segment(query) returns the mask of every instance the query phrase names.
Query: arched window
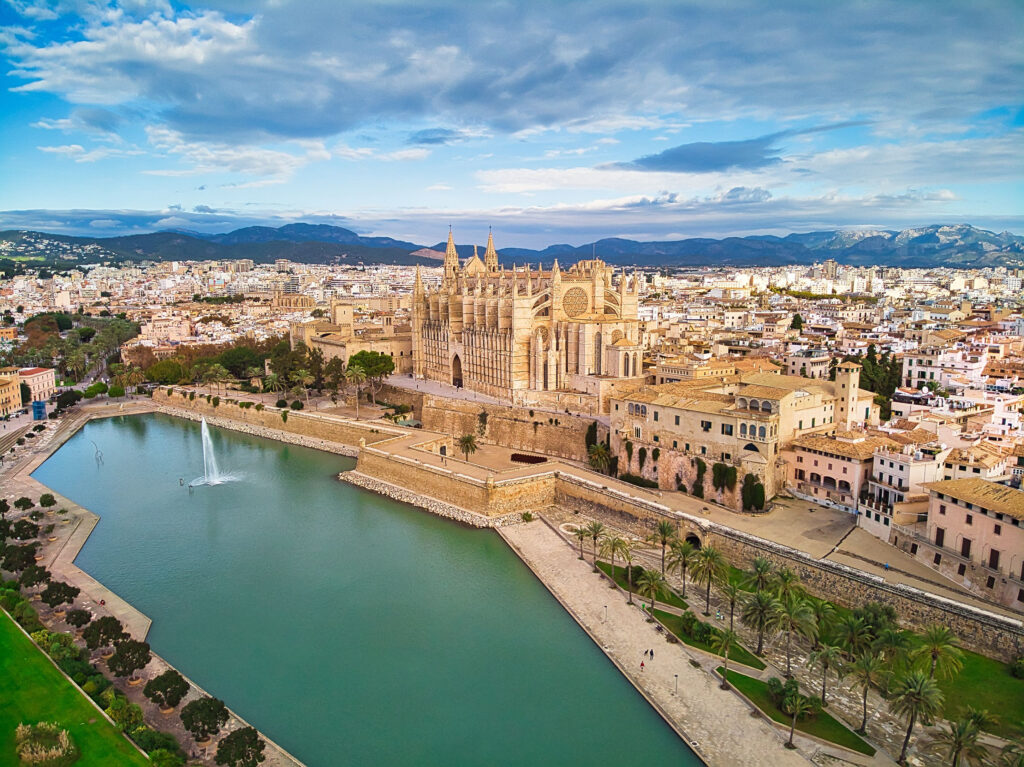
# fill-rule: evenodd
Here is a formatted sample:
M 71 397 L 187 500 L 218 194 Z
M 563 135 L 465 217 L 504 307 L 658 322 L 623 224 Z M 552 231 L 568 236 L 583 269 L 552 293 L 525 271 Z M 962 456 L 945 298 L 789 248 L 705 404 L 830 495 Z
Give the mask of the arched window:
M 628 405 L 628 414 L 633 416 L 634 412 L 634 406 L 631 402 Z
M 763 401 L 761 405 L 761 410 L 764 412 L 771 412 L 772 408 L 770 401 Z
M 759 437 L 759 438 L 764 439 L 766 436 L 766 427 L 762 425 L 763 426 L 760 426 L 758 431 Z
M 647 410 L 646 406 L 641 406 L 641 415 L 645 418 L 647 414 Z
M 759 401 L 755 399 L 751 399 L 749 403 L 749 409 L 754 410 L 756 410 L 755 411 L 759 409 Z
M 747 431 L 747 427 L 745 423 L 741 423 L 740 426 L 740 436 L 742 437 L 746 437 Z

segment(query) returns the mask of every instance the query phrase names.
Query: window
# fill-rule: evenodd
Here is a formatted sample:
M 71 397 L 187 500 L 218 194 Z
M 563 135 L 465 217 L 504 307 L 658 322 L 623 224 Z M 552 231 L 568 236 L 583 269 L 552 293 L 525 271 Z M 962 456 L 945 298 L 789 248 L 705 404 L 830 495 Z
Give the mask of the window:
M 973 518 L 971 514 L 967 514 L 966 517 L 966 524 L 969 526 L 973 524 Z
M 994 587 L 995 583 L 995 578 L 991 576 L 987 578 L 986 587 L 986 588 L 991 589 Z
M 946 513 L 946 507 L 944 504 L 940 504 L 938 508 L 938 511 L 940 515 L 945 515 Z
M 960 554 L 966 558 L 970 558 L 971 552 L 972 543 L 971 539 L 966 539 L 966 538 L 962 540 Z
M 745 424 L 741 424 L 741 435 L 745 435 Z M 797 463 L 802 463 L 803 461 L 803 457 L 801 456 L 797 456 Z
M 935 535 L 935 545 L 941 548 L 944 544 L 945 529 L 941 528 L 936 528 Z
M 890 525 L 890 521 L 889 517 L 884 517 L 883 519 L 883 523 L 885 526 L 889 526 Z
M 638 439 L 637 440 L 641 439 L 641 427 L 639 426 L 635 426 L 634 429 L 634 439 Z
M 936 567 L 937 566 L 941 564 L 941 554 L 936 553 L 933 559 L 933 563 Z
M 730 461 L 731 459 L 731 453 L 723 453 L 722 456 L 723 461 Z
M 1000 551 L 995 549 L 991 549 L 990 552 L 988 565 L 990 569 L 999 570 Z
M 675 415 L 674 420 L 675 425 L 678 426 L 680 425 L 680 417 L 679 415 Z
M 659 437 L 658 435 L 654 435 L 653 440 L 655 442 L 660 442 Z
M 653 411 L 653 420 L 656 422 L 660 421 L 659 420 L 659 412 L 657 411 Z
M 960 576 L 964 576 L 966 571 L 966 565 L 962 563 L 958 566 L 957 573 Z
M 685 451 L 688 452 L 690 451 L 690 443 L 685 443 Z
M 911 556 L 912 555 L 916 555 L 918 548 L 918 544 L 916 543 L 912 543 L 910 549 Z
M 1024 602 L 1024 589 L 1020 589 L 1018 592 L 1017 600 L 1021 602 Z
M 703 420 L 701 422 L 701 427 L 703 431 L 708 432 L 712 429 L 712 422 Z
M 701 455 L 706 455 L 707 453 L 707 447 L 705 446 L 701 446 Z
M 994 527 L 994 535 L 1001 535 L 1001 525 L 999 524 L 995 524 Z
M 721 424 L 721 433 L 726 436 L 733 436 L 733 424 Z

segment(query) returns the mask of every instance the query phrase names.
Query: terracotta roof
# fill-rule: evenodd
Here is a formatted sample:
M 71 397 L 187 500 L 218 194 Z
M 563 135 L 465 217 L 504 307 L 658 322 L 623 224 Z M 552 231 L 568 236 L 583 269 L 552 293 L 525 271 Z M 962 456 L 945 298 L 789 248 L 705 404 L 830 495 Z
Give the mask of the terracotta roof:
M 870 460 L 876 448 L 893 448 L 898 446 L 895 442 L 885 437 L 866 437 L 858 441 L 852 442 L 823 436 L 810 435 L 796 438 L 792 443 L 794 447 L 816 450 L 825 453 L 862 460 Z
M 44 368 L 40 367 L 34 367 L 30 368 L 22 368 L 18 371 L 20 375 L 35 375 L 41 373 L 49 372 L 51 369 Z
M 968 478 L 955 480 L 944 480 L 923 485 L 934 493 L 938 493 L 979 506 L 986 510 L 1006 514 L 1018 519 L 1024 519 L 1024 491 L 1016 489 L 980 478 Z

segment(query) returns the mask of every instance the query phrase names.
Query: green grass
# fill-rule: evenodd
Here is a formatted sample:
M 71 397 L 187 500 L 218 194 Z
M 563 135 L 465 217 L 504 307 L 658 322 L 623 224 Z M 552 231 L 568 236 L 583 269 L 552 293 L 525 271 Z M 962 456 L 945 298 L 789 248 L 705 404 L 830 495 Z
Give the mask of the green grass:
M 51 721 L 68 730 L 82 754 L 75 767 L 105 767 L 111 765 L 148 765 L 149 761 L 132 746 L 51 663 L 49 659 L 21 632 L 7 613 L 0 609 L 0 762 L 14 757 L 15 729 L 18 724 Z
M 876 750 L 824 710 L 815 717 L 796 722 L 796 730 L 872 757 Z M 791 723 L 791 717 L 777 708 L 768 695 L 766 683 L 736 672 L 730 669 L 727 676 L 730 683 L 773 720 L 788 727 Z M 723 669 L 719 667 L 717 672 L 722 673 Z
M 667 592 L 657 601 L 681 609 L 688 609 L 688 603 L 673 592 Z M 615 565 L 614 581 L 623 589 L 628 591 L 628 583 L 624 566 Z M 607 575 L 611 575 L 611 568 L 608 563 L 599 561 L 597 566 Z M 634 583 L 633 594 L 639 596 Z
M 987 710 L 998 717 L 997 723 L 988 730 L 1009 740 L 1024 737 L 1024 679 L 1013 678 L 1006 663 L 964 650 L 963 670 L 953 680 L 939 680 L 939 686 L 945 697 L 944 717 L 955 721 L 969 706 Z
M 655 616 L 663 624 L 676 636 L 686 644 L 716 655 L 720 655 L 708 644 L 697 640 L 684 633 L 682 629 L 682 619 L 678 616 L 655 609 Z M 760 670 L 766 669 L 765 664 L 756 656 L 741 646 L 736 646 L 729 652 L 729 660 Z
M 755 590 L 747 585 L 747 580 L 749 576 L 747 572 L 729 564 L 727 578 L 729 582 L 736 585 L 743 591 L 752 594 Z

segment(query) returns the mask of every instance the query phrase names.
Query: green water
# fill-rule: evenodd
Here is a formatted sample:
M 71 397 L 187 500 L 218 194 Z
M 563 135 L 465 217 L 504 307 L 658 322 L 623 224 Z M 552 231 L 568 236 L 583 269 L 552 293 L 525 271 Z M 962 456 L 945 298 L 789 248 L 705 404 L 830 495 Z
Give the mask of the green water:
M 213 428 L 212 437 L 221 471 L 241 473 L 241 481 L 191 491 L 179 485 L 201 475 L 203 463 L 199 424 L 154 414 L 91 422 L 33 474 L 35 478 L 102 517 L 76 563 L 154 619 L 148 639 L 157 652 L 311 767 L 341 765 L 442 765 L 699 764 L 698 760 L 624 679 L 495 533 L 462 527 L 337 481 L 336 473 L 353 465 L 348 459 Z

